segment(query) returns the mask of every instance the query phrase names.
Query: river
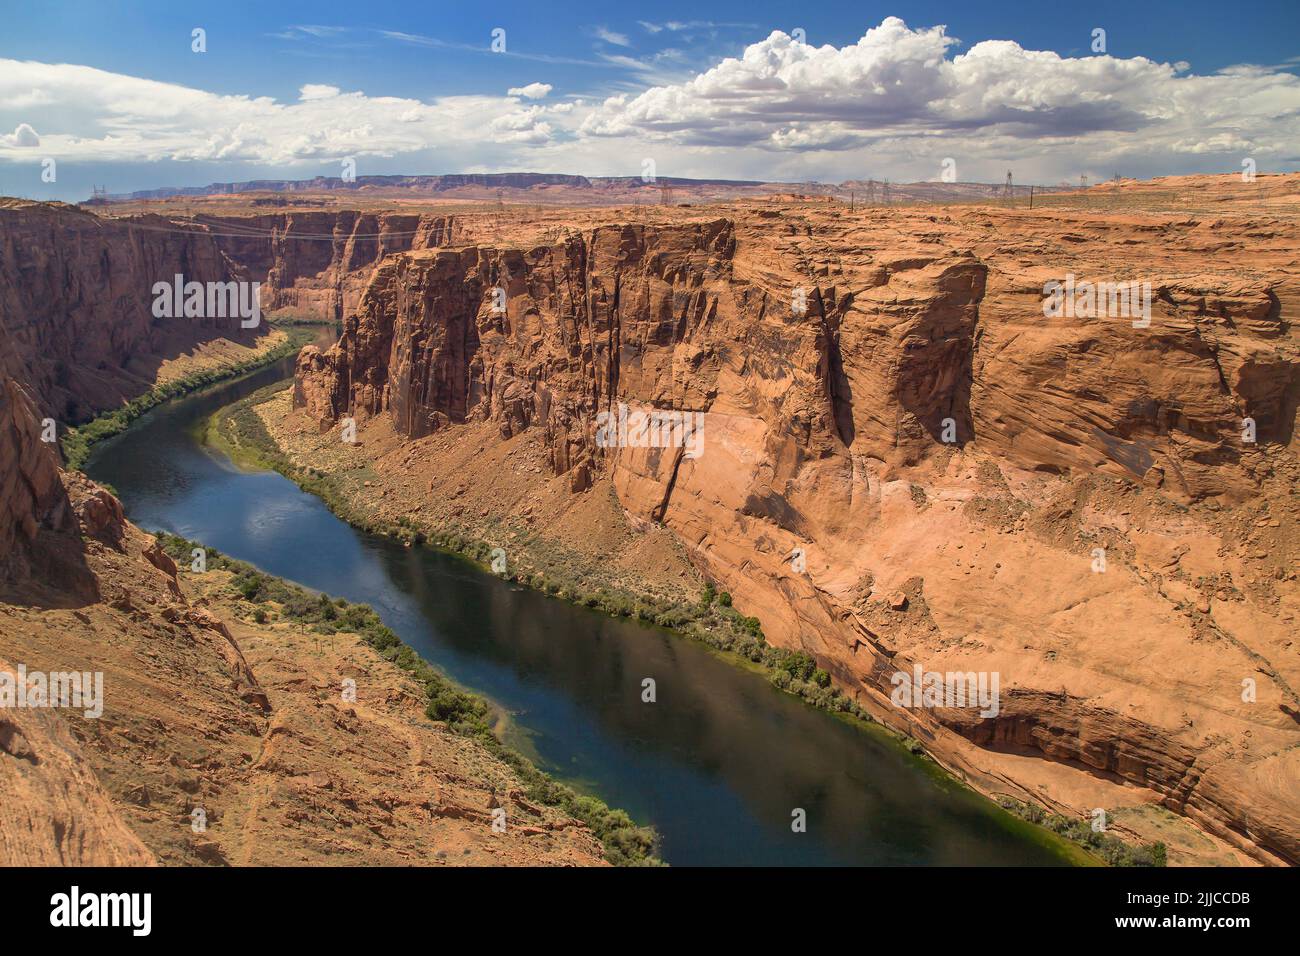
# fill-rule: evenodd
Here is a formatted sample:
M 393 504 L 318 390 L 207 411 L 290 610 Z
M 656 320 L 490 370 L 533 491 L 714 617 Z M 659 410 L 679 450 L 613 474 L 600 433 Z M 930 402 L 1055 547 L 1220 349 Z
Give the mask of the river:
M 1056 865 L 1068 862 L 1069 853 L 1044 832 L 1007 814 L 879 732 L 851 724 L 779 692 L 760 675 L 734 665 L 702 645 L 659 629 L 566 604 L 486 574 L 457 558 L 360 532 L 339 520 L 319 501 L 277 473 L 242 470 L 201 442 L 202 424 L 213 411 L 291 373 L 290 359 L 243 378 L 161 406 L 95 450 L 85 470 L 117 490 L 131 519 L 143 528 L 183 535 L 307 587 L 372 605 L 390 628 L 455 681 L 489 698 L 505 715 L 503 737 L 549 773 L 655 827 L 662 835 L 661 857 L 672 865 Z M 642 679 L 656 680 L 657 702 L 641 702 Z M 806 832 L 791 828 L 795 809 L 806 811 Z

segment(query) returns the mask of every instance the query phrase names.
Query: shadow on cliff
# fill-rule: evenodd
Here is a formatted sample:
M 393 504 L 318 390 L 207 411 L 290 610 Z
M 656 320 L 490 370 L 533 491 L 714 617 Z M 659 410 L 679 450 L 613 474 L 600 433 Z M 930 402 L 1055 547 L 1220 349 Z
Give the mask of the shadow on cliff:
M 968 339 L 944 343 L 932 343 L 915 355 L 911 354 L 902 362 L 898 398 L 901 409 L 909 413 L 934 442 L 961 447 L 975 438 L 971 406 L 971 394 L 973 379 L 973 352 Z M 910 364 L 915 370 L 912 375 L 905 374 Z
M 33 398 L 19 382 L 6 376 L 0 379 L 0 597 L 11 603 L 48 607 L 78 607 L 99 599 L 98 582 L 86 563 L 80 523 L 53 446 L 41 438 L 43 430 Z
M 986 288 L 987 266 L 971 259 L 946 268 L 938 280 L 940 294 L 922 316 L 910 325 L 898 359 L 896 397 L 900 409 L 910 414 L 935 442 L 960 447 L 974 438 L 971 398 L 974 356 L 979 327 L 979 312 Z
M 829 368 L 829 384 L 831 407 L 838 435 L 846 448 L 851 446 L 856 436 L 856 431 L 853 415 L 853 393 L 850 381 L 844 370 L 843 360 L 838 333 L 830 339 L 828 352 Z
M 100 602 L 101 598 L 98 579 L 88 565 L 82 540 L 76 532 L 42 530 L 31 544 L 12 555 L 7 578 L 0 578 L 0 602 L 42 610 L 59 609 L 76 609 Z
M 71 426 L 81 425 L 103 412 L 115 409 L 154 389 L 164 365 L 195 355 L 201 347 L 222 339 L 249 349 L 257 349 L 270 329 L 265 320 L 258 328 L 245 330 L 227 323 L 220 326 L 195 325 L 175 327 L 160 334 L 147 351 L 137 351 L 124 361 L 90 357 L 86 362 L 74 366 L 60 359 L 33 359 L 28 378 L 33 383 L 46 413 Z M 173 321 L 161 319 L 154 323 Z

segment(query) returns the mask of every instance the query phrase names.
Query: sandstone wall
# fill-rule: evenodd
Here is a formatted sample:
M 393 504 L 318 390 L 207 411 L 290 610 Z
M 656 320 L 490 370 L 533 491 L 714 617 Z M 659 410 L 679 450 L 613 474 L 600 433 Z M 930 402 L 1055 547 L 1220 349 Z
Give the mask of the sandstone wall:
M 1297 744 L 1295 683 L 1300 677 L 1283 615 L 1293 597 L 1294 533 L 1276 555 L 1225 549 L 1220 515 L 1274 501 L 1291 532 L 1297 515 L 1280 491 L 1294 481 L 1294 425 L 1300 374 L 1296 231 L 1279 228 L 1251 257 L 1213 265 L 1212 251 L 1262 233 L 1259 220 L 1211 221 L 1175 215 L 1125 217 L 996 211 L 866 213 L 855 221 L 751 209 L 731 217 L 664 224 L 599 224 L 548 244 L 429 249 L 382 260 L 334 348 L 302 352 L 293 399 L 325 428 L 344 416 L 385 416 L 411 440 L 468 421 L 494 421 L 504 438 L 533 427 L 545 436 L 551 468 L 577 492 L 608 478 L 634 521 L 664 523 L 776 645 L 807 648 L 840 684 L 943 752 L 945 733 L 1000 751 L 1031 753 L 1153 789 L 1224 836 L 1284 859 L 1300 860 L 1300 809 L 1275 782 L 1298 776 L 1289 757 L 1262 786 L 1259 762 Z M 1002 672 L 1008 703 L 998 719 L 972 724 L 966 711 L 889 711 L 889 674 L 912 665 Z M 695 460 L 672 448 L 599 448 L 595 416 L 620 404 L 704 413 L 704 453 Z M 1154 299 L 1149 329 L 1122 318 L 1045 317 L 1042 285 L 1069 272 L 1096 281 L 1150 281 Z M 1111 550 L 1113 573 L 1091 574 L 1088 557 L 1096 544 Z M 1240 680 L 1254 674 L 1263 688 L 1259 707 L 1240 700 Z M 1230 600 L 1202 602 L 1228 575 Z M 1240 440 L 1246 416 L 1257 422 L 1258 443 Z M 504 315 L 491 308 L 496 287 L 508 291 Z M 807 573 L 791 571 L 796 548 L 806 555 Z
M 263 283 L 263 307 L 268 310 L 288 309 L 315 318 L 339 319 L 356 308 L 373 267 L 389 254 L 450 244 L 456 227 L 450 217 L 386 212 L 372 213 L 345 210 L 336 212 L 308 211 L 240 217 L 203 216 L 196 217 L 226 256 L 247 270 L 250 278 Z

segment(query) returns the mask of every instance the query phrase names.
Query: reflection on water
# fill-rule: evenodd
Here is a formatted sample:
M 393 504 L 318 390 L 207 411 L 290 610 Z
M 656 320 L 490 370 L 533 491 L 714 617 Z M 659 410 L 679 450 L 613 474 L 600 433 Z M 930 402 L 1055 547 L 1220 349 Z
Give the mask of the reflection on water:
M 243 472 L 193 438 L 194 425 L 224 405 L 292 372 L 289 360 L 242 380 L 160 408 L 96 451 L 87 470 L 119 491 L 131 519 L 147 529 L 179 533 L 301 584 L 370 605 L 420 654 L 466 686 L 487 695 L 510 714 L 508 741 L 532 754 L 543 768 L 654 825 L 663 836 L 662 856 L 672 864 L 1052 864 L 1064 861 L 1031 830 L 908 755 L 893 743 L 804 705 L 698 645 L 660 630 L 578 608 L 498 580 L 452 557 L 360 533 L 338 520 L 320 502 L 277 474 Z M 641 680 L 655 678 L 658 702 L 641 702 Z M 791 814 L 798 807 L 807 813 L 807 833 L 792 833 Z

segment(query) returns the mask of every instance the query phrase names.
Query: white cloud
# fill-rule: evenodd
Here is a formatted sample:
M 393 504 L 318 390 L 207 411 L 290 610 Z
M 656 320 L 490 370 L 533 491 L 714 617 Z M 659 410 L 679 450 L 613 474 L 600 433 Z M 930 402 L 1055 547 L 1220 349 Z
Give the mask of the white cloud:
M 484 128 L 500 117 L 511 117 L 505 130 L 511 143 L 524 145 L 549 141 L 555 130 L 537 114 L 518 112 L 518 99 L 498 96 L 450 96 L 431 101 L 349 92 L 324 84 L 303 85 L 297 102 L 282 103 L 272 98 L 222 94 L 70 64 L 50 64 L 0 59 L 0 125 L 18 120 L 9 105 L 12 91 L 27 93 L 35 87 L 48 98 L 35 120 L 47 131 L 38 139 L 49 156 L 89 162 L 220 161 L 235 163 L 293 164 L 347 156 L 392 156 L 448 146 L 474 147 L 485 142 Z M 17 149 L 29 138 L 20 126 L 17 134 L 0 138 L 0 160 L 28 161 Z
M 274 37 L 290 40 L 300 40 L 310 37 L 318 39 L 326 39 L 340 36 L 348 32 L 347 27 L 318 25 L 296 25 L 279 32 L 268 34 Z
M 553 89 L 552 85 L 539 82 L 535 82 L 521 87 L 516 87 L 508 89 L 508 95 L 513 96 L 519 96 L 531 99 L 538 99 L 543 98 L 549 94 Z
M 1220 142 L 1226 151 L 1253 148 L 1285 152 L 1285 145 L 1300 139 L 1300 77 L 1246 66 L 1210 76 L 1183 75 L 1188 65 L 1101 56 L 1066 59 L 1053 52 L 1025 50 L 1012 41 L 988 40 L 949 60 L 947 53 L 956 42 L 941 26 L 914 30 L 897 18 L 888 18 L 854 44 L 840 48 L 802 44 L 780 31 L 684 82 L 656 86 L 634 96 L 615 96 L 587 118 L 582 130 L 590 136 L 647 136 L 687 146 L 796 150 L 849 150 L 910 140 L 918 147 L 937 138 L 976 155 L 995 143 L 1035 154 L 1050 145 L 1092 140 L 1153 155 L 1193 137 L 1201 147 Z
M 553 130 L 552 125 L 543 119 L 544 108 L 540 106 L 531 106 L 496 118 L 489 124 L 490 136 L 495 142 L 502 143 L 539 144 L 547 142 L 551 137 Z
M 325 37 L 339 35 L 347 31 L 347 27 L 335 26 L 311 25 L 300 25 L 290 28 L 317 37 Z
M 754 29 L 758 27 L 755 23 L 735 22 L 720 22 L 699 20 L 687 21 L 669 21 L 660 24 L 638 20 L 638 24 L 649 33 L 656 34 L 666 29 L 673 32 L 678 32 L 690 30 L 714 30 L 722 28 L 745 28 Z
M 630 41 L 627 35 L 610 30 L 603 26 L 597 26 L 593 29 L 598 38 L 608 43 L 625 47 L 630 46 Z
M 341 92 L 339 88 L 331 85 L 313 84 L 306 84 L 300 88 L 300 101 L 320 100 L 338 96 Z
M 10 139 L 16 147 L 25 148 L 38 147 L 41 143 L 40 138 L 32 126 L 26 123 L 19 123 Z
M 1256 158 L 1261 172 L 1296 168 L 1300 126 L 1300 77 L 1270 67 L 1242 65 L 1210 75 L 1195 75 L 1187 64 L 1105 56 L 1070 58 L 989 39 L 956 56 L 944 27 L 912 29 L 892 17 L 845 47 L 800 45 L 779 31 L 704 70 L 684 70 L 684 56 L 674 49 L 639 59 L 603 53 L 598 65 L 624 72 L 617 96 L 548 102 L 551 85 L 538 82 L 510 88 L 508 94 L 447 96 L 429 100 L 343 91 L 329 84 L 304 84 L 296 100 L 223 94 L 81 66 L 0 60 L 0 130 L 0 162 L 31 163 L 32 153 L 20 144 L 36 139 L 44 155 L 94 164 L 176 161 L 226 164 L 228 179 L 255 178 L 254 169 L 319 168 L 343 156 L 383 157 L 389 172 L 424 172 L 435 149 L 438 170 L 533 170 L 601 175 L 639 175 L 642 158 L 655 157 L 660 175 L 802 181 L 890 177 L 895 181 L 934 180 L 943 157 L 955 157 L 961 180 L 1000 181 L 1010 167 L 1019 183 L 1106 176 L 1239 171 L 1242 157 Z M 687 23 L 650 24 L 679 39 Z M 399 40 L 441 46 L 430 37 Z

